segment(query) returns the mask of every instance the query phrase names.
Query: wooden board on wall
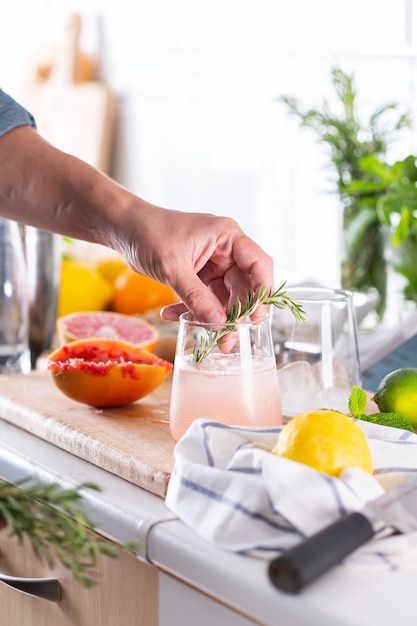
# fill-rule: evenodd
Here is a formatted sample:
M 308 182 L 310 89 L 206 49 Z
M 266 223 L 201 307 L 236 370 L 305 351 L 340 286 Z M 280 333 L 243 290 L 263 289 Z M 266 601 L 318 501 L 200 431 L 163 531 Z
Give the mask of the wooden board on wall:
M 82 22 L 78 15 L 72 15 L 66 35 L 52 62 L 50 74 L 44 79 L 38 79 L 39 72 L 32 70 L 32 76 L 36 77 L 30 81 L 25 90 L 24 99 L 25 106 L 34 115 L 38 130 L 45 139 L 61 150 L 77 157 L 108 174 L 114 123 L 115 101 L 109 86 L 103 81 L 94 79 L 81 80 L 77 71 L 79 58 L 82 58 L 79 48 L 79 36 Z

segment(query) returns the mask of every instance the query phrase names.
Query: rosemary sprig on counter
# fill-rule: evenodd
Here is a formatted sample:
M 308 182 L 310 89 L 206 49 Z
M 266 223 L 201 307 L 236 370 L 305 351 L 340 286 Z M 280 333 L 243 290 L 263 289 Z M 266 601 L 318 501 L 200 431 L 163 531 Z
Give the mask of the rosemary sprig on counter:
M 90 588 L 97 582 L 89 571 L 96 567 L 98 556 L 102 554 L 115 559 L 122 548 L 133 555 L 139 546 L 133 543 L 117 544 L 98 534 L 96 527 L 82 511 L 81 503 L 82 497 L 81 490 L 86 488 L 100 491 L 96 484 L 86 483 L 74 489 L 63 489 L 57 484 L 43 484 L 25 485 L 25 480 L 15 484 L 0 481 L 0 528 L 3 522 L 9 528 L 21 544 L 25 536 L 29 539 L 35 555 L 40 560 L 44 559 L 52 569 L 59 560 L 84 587 Z
M 198 363 L 202 362 L 221 341 L 227 334 L 236 330 L 238 323 L 243 321 L 255 311 L 258 306 L 268 305 L 272 305 L 278 308 L 283 308 L 288 307 L 293 314 L 297 321 L 305 321 L 305 313 L 301 305 L 293 299 L 287 296 L 285 288 L 286 282 L 284 282 L 276 291 L 267 293 L 266 289 L 263 286 L 255 297 L 255 291 L 246 290 L 247 298 L 246 305 L 243 307 L 242 303 L 238 297 L 236 305 L 232 306 L 227 318 L 225 327 L 217 331 L 213 331 L 207 330 L 207 337 L 200 339 L 199 346 L 195 345 L 193 349 L 193 360 Z

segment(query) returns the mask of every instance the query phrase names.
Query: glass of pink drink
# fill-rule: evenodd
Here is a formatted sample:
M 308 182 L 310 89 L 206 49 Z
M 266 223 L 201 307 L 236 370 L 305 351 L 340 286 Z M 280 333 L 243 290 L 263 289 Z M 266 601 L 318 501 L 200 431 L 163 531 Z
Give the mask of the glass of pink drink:
M 276 366 L 269 317 L 257 322 L 248 321 L 222 326 L 196 322 L 190 313 L 185 313 L 180 318 L 176 353 L 174 365 L 170 409 L 170 427 L 173 438 L 179 440 L 194 420 L 200 418 L 212 419 L 229 425 L 252 426 L 277 426 L 282 424 L 282 414 Z M 212 347 L 211 340 L 219 330 L 227 333 Z M 205 354 L 201 360 L 197 360 L 196 353 Z M 207 341 L 212 348 L 207 352 Z

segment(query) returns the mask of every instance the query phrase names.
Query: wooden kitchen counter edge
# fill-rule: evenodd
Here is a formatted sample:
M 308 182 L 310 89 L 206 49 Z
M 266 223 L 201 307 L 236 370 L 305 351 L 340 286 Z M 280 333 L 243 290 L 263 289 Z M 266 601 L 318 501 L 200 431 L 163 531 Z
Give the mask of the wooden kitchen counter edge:
M 90 407 L 73 401 L 65 396 L 55 387 L 47 371 L 34 371 L 27 375 L 16 375 L 0 376 L 0 418 L 49 442 L 158 496 L 164 498 L 174 462 L 173 453 L 175 442 L 169 432 L 168 415 L 171 384 L 170 378 L 151 394 L 139 401 L 127 406 L 103 410 Z

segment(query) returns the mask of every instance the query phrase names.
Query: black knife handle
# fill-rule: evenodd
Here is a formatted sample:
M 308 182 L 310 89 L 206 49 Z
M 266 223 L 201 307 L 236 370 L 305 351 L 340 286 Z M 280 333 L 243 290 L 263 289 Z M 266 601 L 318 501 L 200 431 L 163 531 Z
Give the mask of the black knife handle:
M 274 586 L 283 591 L 294 594 L 300 591 L 308 584 L 337 564 L 357 548 L 369 541 L 375 534 L 374 528 L 366 516 L 358 512 L 353 512 L 343 517 L 295 546 L 282 555 L 271 561 L 268 570 L 269 576 Z

